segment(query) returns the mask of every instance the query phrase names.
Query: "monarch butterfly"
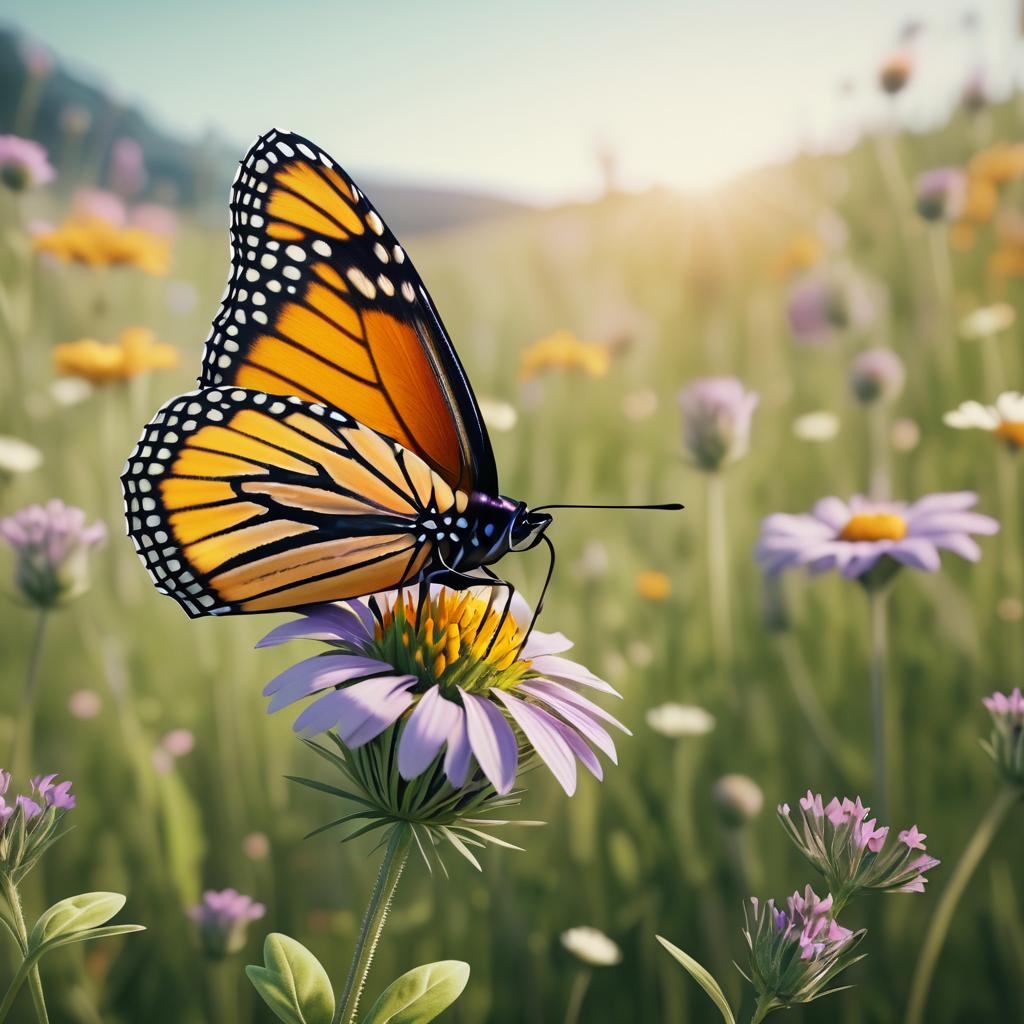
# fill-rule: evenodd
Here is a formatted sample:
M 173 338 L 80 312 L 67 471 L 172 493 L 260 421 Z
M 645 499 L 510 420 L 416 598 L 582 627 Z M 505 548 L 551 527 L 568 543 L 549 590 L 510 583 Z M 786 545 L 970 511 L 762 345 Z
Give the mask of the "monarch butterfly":
M 510 590 L 488 567 L 509 552 L 548 543 L 553 570 L 554 549 L 546 535 L 550 512 L 501 495 L 491 444 L 469 381 L 430 297 L 404 250 L 351 178 L 323 150 L 296 134 L 272 131 L 258 139 L 242 161 L 231 192 L 231 266 L 228 286 L 206 343 L 198 389 L 169 401 L 153 416 L 121 475 L 130 537 L 159 591 L 175 598 L 191 617 L 276 611 L 351 598 L 414 583 L 439 583 L 458 588 L 481 584 L 477 571 Z

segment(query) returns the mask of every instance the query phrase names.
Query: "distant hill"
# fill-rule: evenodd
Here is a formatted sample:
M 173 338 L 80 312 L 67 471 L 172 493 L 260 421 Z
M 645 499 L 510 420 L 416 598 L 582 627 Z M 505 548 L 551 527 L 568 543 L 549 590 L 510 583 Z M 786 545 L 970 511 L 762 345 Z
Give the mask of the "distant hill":
M 92 81 L 59 66 L 42 81 L 30 134 L 46 146 L 59 171 L 71 155 L 95 179 L 104 180 L 112 142 L 120 137 L 132 137 L 142 146 L 149 175 L 148 193 L 156 197 L 171 195 L 183 206 L 195 208 L 211 202 L 210 218 L 226 217 L 224 199 L 242 153 L 238 146 L 212 134 L 192 143 L 159 130 L 140 108 L 119 102 L 97 81 Z M 528 206 L 486 194 L 379 181 L 359 175 L 357 168 L 352 171 L 396 232 L 404 235 L 428 233 L 523 212 Z M 24 93 L 26 70 L 22 53 L 23 39 L 16 30 L 0 27 L 0 134 L 15 131 L 19 104 Z M 67 130 L 69 118 L 88 126 L 72 146 Z

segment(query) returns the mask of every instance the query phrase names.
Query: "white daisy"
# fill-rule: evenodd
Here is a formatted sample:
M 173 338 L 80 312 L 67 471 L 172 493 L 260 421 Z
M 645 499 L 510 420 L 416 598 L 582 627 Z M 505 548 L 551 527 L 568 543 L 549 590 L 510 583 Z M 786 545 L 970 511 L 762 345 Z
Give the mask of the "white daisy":
M 993 434 L 1014 449 L 1024 447 L 1024 394 L 1015 391 L 1001 393 L 993 405 L 988 405 L 972 400 L 962 403 L 957 409 L 945 414 L 943 420 L 947 425 L 956 429 L 981 429 Z

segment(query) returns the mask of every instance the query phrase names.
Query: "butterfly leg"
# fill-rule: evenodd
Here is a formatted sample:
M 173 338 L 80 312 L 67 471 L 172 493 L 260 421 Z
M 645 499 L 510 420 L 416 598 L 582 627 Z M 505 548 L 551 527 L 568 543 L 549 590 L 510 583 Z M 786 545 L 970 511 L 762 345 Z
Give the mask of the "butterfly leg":
M 506 588 L 506 597 L 502 611 L 495 629 L 492 634 L 485 653 L 489 654 L 504 623 L 508 616 L 515 587 L 509 582 L 502 579 L 485 567 L 482 569 L 488 575 L 488 580 L 461 572 L 442 562 L 442 568 L 430 572 L 424 579 L 427 584 L 438 583 L 456 590 L 463 590 L 484 585 Z

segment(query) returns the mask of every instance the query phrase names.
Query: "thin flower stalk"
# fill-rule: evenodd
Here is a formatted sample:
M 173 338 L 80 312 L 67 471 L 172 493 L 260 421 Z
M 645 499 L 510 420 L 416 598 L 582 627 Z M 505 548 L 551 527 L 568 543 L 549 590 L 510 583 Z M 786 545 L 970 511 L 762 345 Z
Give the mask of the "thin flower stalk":
M 905 1024 L 924 1024 L 928 998 L 937 965 L 958 905 L 972 877 L 1012 810 L 1022 802 L 1021 788 L 1006 783 L 1001 789 L 972 834 L 939 899 L 925 935 L 911 981 Z
M 359 1003 L 390 908 L 408 857 L 412 837 L 411 826 L 399 823 L 393 826 L 362 924 L 343 991 L 336 1008 L 332 1024 L 356 1024 Z

